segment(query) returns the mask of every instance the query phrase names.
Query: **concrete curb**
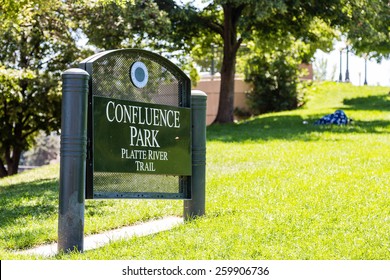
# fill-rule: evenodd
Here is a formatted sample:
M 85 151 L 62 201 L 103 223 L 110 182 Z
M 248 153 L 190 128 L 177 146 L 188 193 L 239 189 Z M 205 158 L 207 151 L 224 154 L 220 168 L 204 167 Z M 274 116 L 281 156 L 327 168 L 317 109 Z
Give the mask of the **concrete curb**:
M 95 249 L 106 245 L 112 242 L 137 236 L 144 236 L 164 231 L 171 229 L 176 226 L 183 223 L 183 217 L 171 217 L 166 217 L 162 219 L 149 221 L 138 225 L 131 226 L 125 227 L 118 229 L 105 232 L 104 233 L 87 236 L 84 237 L 84 251 Z M 57 243 L 41 246 L 23 251 L 19 254 L 36 255 L 40 255 L 45 257 L 49 257 L 57 255 Z

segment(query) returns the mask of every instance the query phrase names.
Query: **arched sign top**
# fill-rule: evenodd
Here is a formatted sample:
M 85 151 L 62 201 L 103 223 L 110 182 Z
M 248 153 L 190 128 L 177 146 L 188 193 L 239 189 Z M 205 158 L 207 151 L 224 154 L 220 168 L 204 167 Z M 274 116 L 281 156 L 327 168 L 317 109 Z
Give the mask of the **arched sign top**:
M 140 49 L 121 49 L 117 50 L 108 50 L 91 56 L 80 63 L 80 67 L 88 72 L 92 77 L 93 96 L 101 94 L 102 88 L 105 88 L 105 92 L 111 92 L 111 96 L 119 95 L 123 98 L 141 102 L 145 101 L 160 104 L 175 105 L 182 107 L 190 107 L 191 82 L 188 76 L 176 65 L 169 60 L 155 53 Z M 164 100 L 163 96 L 168 87 L 177 91 L 177 104 L 171 99 L 175 97 L 171 89 L 169 93 L 171 100 Z M 145 100 L 145 96 L 141 94 L 137 97 L 137 93 L 142 89 L 150 95 L 160 95 L 156 98 L 152 98 Z M 112 81 L 111 88 L 106 84 L 101 84 L 102 78 L 106 78 Z M 160 84 L 160 92 L 156 93 L 156 84 Z M 142 67 L 135 67 L 132 77 L 132 65 L 138 66 L 143 65 Z M 128 96 L 123 96 L 123 92 L 127 92 Z M 143 77 L 142 81 L 138 80 L 137 76 L 139 79 Z M 177 88 L 174 87 L 177 83 Z

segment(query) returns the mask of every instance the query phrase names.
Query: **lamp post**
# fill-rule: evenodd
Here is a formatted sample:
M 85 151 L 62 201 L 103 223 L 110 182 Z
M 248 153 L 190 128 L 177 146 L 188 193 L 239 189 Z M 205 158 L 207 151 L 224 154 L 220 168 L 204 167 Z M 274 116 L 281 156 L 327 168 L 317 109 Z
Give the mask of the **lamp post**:
M 350 81 L 349 74 L 349 68 L 348 66 L 349 62 L 348 64 L 349 48 L 347 44 L 346 49 L 346 71 L 345 78 L 345 82 L 349 82 Z
M 365 64 L 365 72 L 364 85 L 367 85 L 367 55 L 364 56 Z
M 340 71 L 339 78 L 339 82 L 342 82 L 342 52 L 343 48 L 340 48 Z
M 210 75 L 211 73 L 211 78 L 212 80 L 215 74 L 215 59 L 214 61 L 215 49 L 216 45 L 213 43 L 211 43 L 212 56 L 211 63 L 211 68 Z

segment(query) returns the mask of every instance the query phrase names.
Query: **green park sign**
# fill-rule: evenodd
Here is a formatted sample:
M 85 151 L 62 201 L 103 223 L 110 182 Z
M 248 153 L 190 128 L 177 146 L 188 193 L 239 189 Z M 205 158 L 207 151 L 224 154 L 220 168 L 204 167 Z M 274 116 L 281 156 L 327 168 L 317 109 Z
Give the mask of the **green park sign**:
M 191 84 L 187 75 L 173 63 L 159 55 L 143 50 L 133 49 L 107 51 L 94 55 L 81 62 L 80 67 L 89 74 L 87 152 L 86 191 L 86 198 L 144 198 L 191 199 L 192 158 L 191 127 Z
M 207 95 L 200 91 L 191 91 L 190 78 L 174 64 L 161 56 L 148 51 L 135 49 L 105 51 L 94 55 L 82 61 L 79 67 L 66 70 L 62 75 L 61 151 L 58 228 L 58 251 L 70 252 L 75 250 L 84 251 L 84 221 L 85 199 L 117 199 L 124 198 L 141 199 L 183 199 L 183 218 L 188 220 L 205 214 L 206 118 L 206 105 Z
M 93 146 L 94 160 L 94 172 L 123 172 L 157 174 L 191 176 L 190 117 L 190 109 L 156 104 L 152 104 L 100 97 L 95 97 L 93 101 L 94 113 Z

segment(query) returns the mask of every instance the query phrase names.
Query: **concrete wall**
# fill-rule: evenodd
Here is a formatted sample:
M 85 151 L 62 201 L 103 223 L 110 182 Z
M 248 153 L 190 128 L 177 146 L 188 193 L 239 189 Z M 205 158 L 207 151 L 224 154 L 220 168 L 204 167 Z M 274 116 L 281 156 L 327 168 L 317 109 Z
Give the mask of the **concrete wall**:
M 301 64 L 299 67 L 300 70 L 304 70 L 305 74 L 304 72 L 305 75 L 301 76 L 300 79 L 301 80 L 313 80 L 313 69 L 312 64 Z
M 206 80 L 200 80 L 197 84 L 193 89 L 202 90 L 207 94 L 207 109 L 206 122 L 208 126 L 213 123 L 216 117 L 218 110 L 219 99 L 220 83 L 220 79 L 210 79 Z M 249 108 L 246 102 L 245 92 L 250 89 L 250 85 L 246 83 L 243 79 L 237 78 L 235 80 L 235 89 L 234 104 L 234 108 L 238 108 L 243 111 L 248 111 Z

